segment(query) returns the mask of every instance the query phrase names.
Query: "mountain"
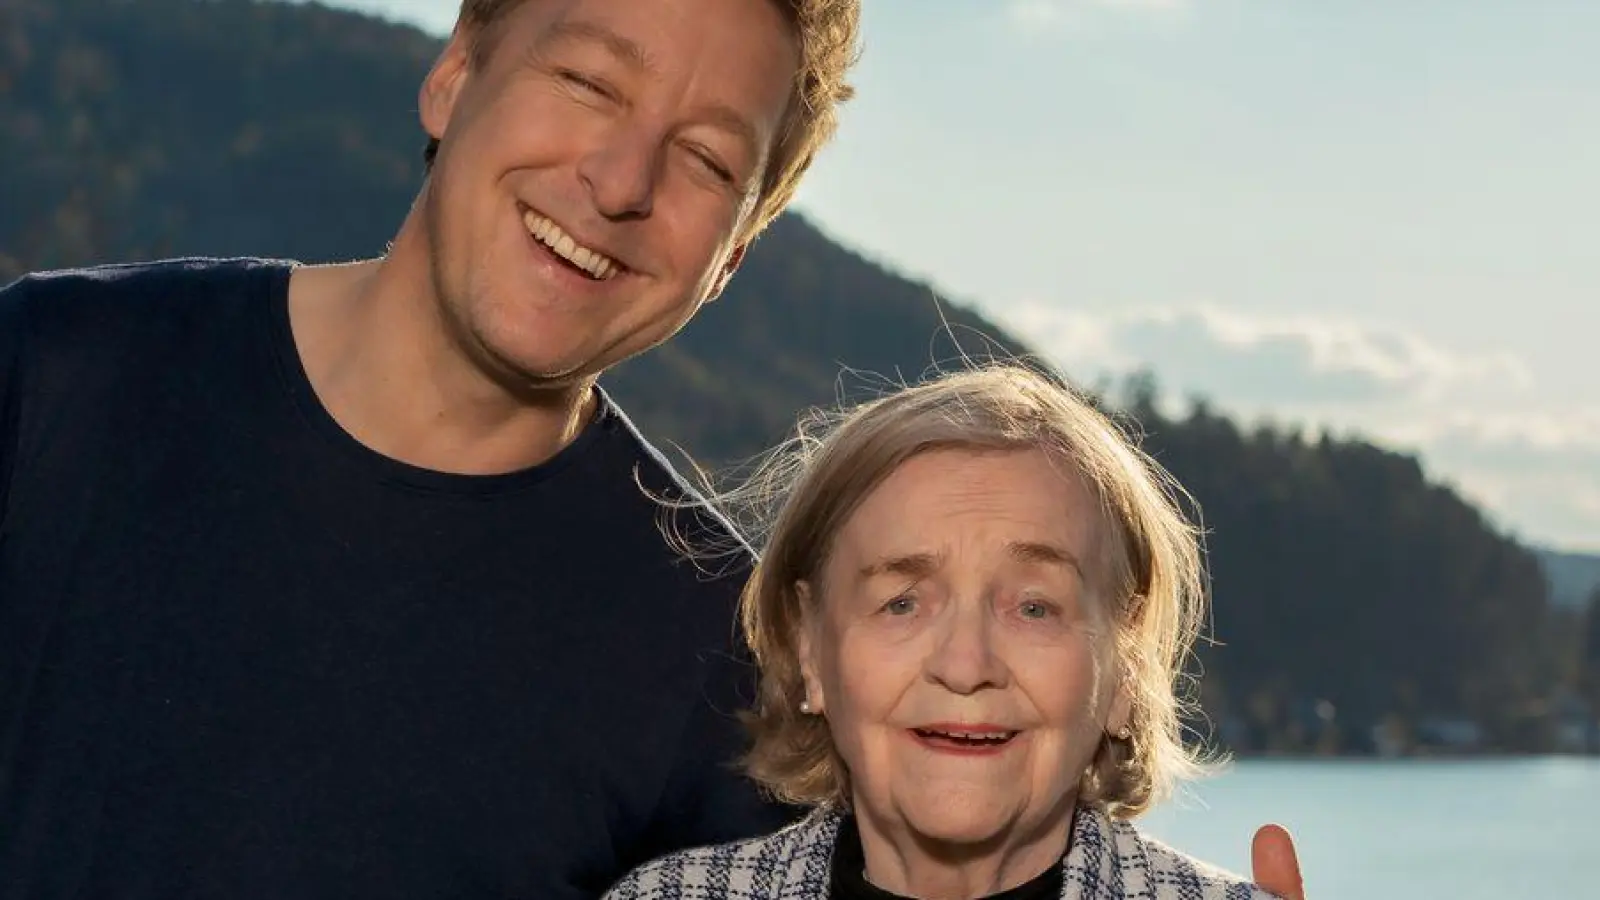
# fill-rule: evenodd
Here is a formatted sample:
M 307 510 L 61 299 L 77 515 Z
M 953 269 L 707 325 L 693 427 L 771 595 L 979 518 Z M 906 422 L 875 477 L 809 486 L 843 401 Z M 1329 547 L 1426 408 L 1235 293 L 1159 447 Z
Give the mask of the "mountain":
M 722 298 L 704 308 L 678 338 L 608 375 L 605 383 L 629 401 L 641 426 L 718 461 L 744 460 L 787 434 L 800 408 L 862 398 L 889 383 L 914 382 L 931 370 L 957 364 L 963 354 L 978 357 L 1021 354 L 1021 343 L 969 308 L 941 301 L 930 287 L 903 279 L 830 241 L 804 219 L 792 213 L 776 221 L 752 249 Z M 694 400 L 684 397 L 684 386 L 692 385 Z M 842 365 L 858 371 L 841 375 Z
M 1537 552 L 1550 586 L 1551 601 L 1556 605 L 1568 608 L 1581 607 L 1600 591 L 1600 555 L 1569 553 L 1545 549 Z
M 223 0 L 3 0 L 0 38 L 0 280 L 38 268 L 173 255 L 257 255 L 333 261 L 380 253 L 420 183 L 422 140 L 414 112 L 417 83 L 440 45 L 413 29 L 315 5 Z M 1105 397 L 1144 435 L 1145 445 L 1193 491 L 1206 520 L 1215 599 L 1212 642 L 1201 648 L 1206 706 L 1221 738 L 1241 752 L 1370 752 L 1381 728 L 1385 746 L 1426 745 L 1432 722 L 1468 719 L 1483 729 L 1482 750 L 1548 750 L 1555 732 L 1550 700 L 1578 667 L 1570 619 L 1554 616 L 1539 558 L 1490 526 L 1477 509 L 1426 477 L 1416 459 L 1357 440 L 1309 439 L 1289 429 L 1242 426 L 1204 403 L 1176 418 L 1156 408 L 1154 381 L 1141 377 Z M 1026 344 L 973 311 L 837 245 L 801 217 L 780 219 L 755 245 L 726 295 L 705 309 L 678 339 L 607 376 L 606 383 L 652 435 L 714 463 L 743 459 L 783 435 L 801 409 L 962 362 L 962 356 L 1027 351 Z

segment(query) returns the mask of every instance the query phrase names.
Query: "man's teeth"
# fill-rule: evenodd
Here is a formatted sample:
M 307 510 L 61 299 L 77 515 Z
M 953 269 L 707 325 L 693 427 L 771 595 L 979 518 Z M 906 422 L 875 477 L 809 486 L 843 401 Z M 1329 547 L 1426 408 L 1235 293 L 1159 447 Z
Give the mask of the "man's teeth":
M 530 211 L 524 212 L 523 221 L 529 233 L 559 256 L 599 280 L 608 280 L 620 271 L 619 264 L 600 253 L 578 244 L 551 220 Z

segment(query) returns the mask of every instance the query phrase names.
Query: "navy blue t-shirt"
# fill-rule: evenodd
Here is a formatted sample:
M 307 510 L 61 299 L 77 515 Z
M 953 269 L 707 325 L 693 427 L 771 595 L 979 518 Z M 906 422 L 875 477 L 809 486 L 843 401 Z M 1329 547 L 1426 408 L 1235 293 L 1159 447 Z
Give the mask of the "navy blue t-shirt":
M 744 743 L 732 714 L 751 697 L 733 620 L 745 559 L 715 578 L 662 538 L 663 507 L 639 487 L 671 492 L 682 484 L 608 399 L 577 441 L 540 467 L 483 478 L 426 471 L 382 456 L 349 437 L 318 402 L 293 344 L 287 311 L 288 263 L 192 260 L 33 275 L 0 295 L 0 898 L 574 898 L 598 895 L 630 867 L 672 849 L 770 832 L 790 818 L 731 768 Z

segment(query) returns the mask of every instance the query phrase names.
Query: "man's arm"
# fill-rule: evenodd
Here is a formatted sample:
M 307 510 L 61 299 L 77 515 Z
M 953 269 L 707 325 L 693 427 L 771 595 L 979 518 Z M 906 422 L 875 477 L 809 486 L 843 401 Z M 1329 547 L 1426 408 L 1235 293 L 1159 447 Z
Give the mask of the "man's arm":
M 4 533 L 9 505 L 9 492 L 17 449 L 22 389 L 22 358 L 26 320 L 25 299 L 32 288 L 32 282 L 22 279 L 0 288 L 0 536 Z
M 645 839 L 641 863 L 677 850 L 762 836 L 777 831 L 802 817 L 806 811 L 774 801 L 743 773 L 737 762 L 749 748 L 749 737 L 736 715 L 750 706 L 754 695 L 755 671 L 749 661 L 718 651 L 704 659 L 706 675 L 699 700 L 694 704 L 676 752 L 672 774 Z

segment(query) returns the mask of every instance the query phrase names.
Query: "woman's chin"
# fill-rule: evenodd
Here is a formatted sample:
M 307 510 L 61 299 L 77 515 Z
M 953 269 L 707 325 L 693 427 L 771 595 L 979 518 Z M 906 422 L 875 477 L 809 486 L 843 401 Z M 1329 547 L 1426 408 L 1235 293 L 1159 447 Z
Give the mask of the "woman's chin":
M 983 799 L 957 796 L 928 796 L 900 809 L 903 820 L 910 830 L 925 840 L 940 844 L 957 845 L 980 845 L 991 842 L 1013 825 L 1018 811 L 1012 806 Z
M 926 843 L 948 848 L 971 847 L 981 847 L 991 844 L 1000 836 L 1002 829 L 998 823 L 982 821 L 957 821 L 914 822 L 908 823 L 915 834 Z

